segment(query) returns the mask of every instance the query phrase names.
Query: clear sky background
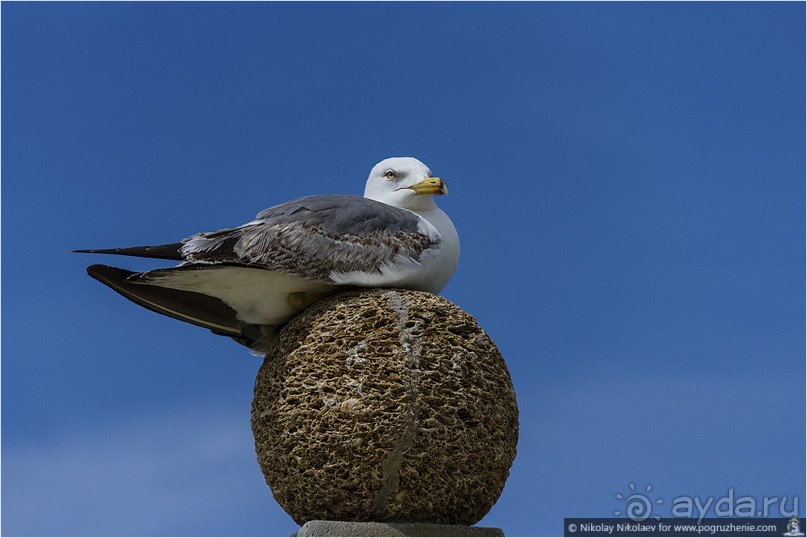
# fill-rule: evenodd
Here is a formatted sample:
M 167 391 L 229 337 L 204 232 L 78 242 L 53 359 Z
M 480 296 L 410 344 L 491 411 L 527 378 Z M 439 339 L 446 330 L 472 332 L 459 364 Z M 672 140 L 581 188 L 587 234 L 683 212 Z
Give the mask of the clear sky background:
M 417 156 L 448 182 L 452 193 L 438 200 L 459 229 L 463 251 L 459 269 L 443 294 L 476 317 L 499 346 L 510 368 L 521 410 L 519 451 L 504 493 L 481 525 L 501 527 L 510 535 L 562 534 L 563 517 L 608 517 L 624 507 L 615 495 L 651 485 L 659 516 L 669 516 L 673 497 L 734 495 L 798 497 L 805 515 L 805 9 L 804 3 L 540 3 L 534 4 L 2 3 L 2 533 L 6 535 L 286 535 L 298 528 L 273 500 L 255 459 L 249 421 L 253 381 L 261 361 L 229 340 L 141 309 L 84 275 L 86 264 L 115 263 L 134 269 L 156 268 L 161 262 L 70 254 L 69 250 L 172 242 L 199 231 L 239 225 L 265 208 L 302 195 L 361 192 L 371 165 L 388 156 Z

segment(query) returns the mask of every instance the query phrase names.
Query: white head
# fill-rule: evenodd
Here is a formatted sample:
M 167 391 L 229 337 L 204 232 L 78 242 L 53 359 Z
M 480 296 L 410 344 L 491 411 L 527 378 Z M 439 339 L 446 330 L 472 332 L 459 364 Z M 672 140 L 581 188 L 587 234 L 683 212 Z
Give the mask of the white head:
M 446 184 L 439 178 L 433 177 L 428 167 L 416 159 L 409 157 L 398 157 L 386 159 L 375 165 L 371 171 L 366 183 L 364 196 L 368 198 L 398 207 L 413 210 L 427 210 L 435 207 L 433 195 L 447 194 L 448 190 Z

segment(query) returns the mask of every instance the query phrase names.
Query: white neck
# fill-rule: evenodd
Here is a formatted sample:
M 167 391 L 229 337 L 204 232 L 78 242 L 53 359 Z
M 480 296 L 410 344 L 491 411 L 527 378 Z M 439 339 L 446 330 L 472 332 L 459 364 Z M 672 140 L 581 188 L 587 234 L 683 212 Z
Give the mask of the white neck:
M 407 209 L 418 212 L 424 211 L 428 211 L 437 207 L 432 194 L 416 194 L 412 191 L 408 189 L 402 189 L 398 191 L 377 192 L 367 189 L 364 195 L 367 198 L 400 208 Z

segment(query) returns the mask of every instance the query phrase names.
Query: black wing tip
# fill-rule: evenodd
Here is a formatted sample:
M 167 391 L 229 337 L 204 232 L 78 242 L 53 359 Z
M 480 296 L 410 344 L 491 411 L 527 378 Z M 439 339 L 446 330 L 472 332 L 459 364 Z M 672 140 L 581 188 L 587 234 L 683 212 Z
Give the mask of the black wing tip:
M 94 264 L 87 267 L 86 271 L 89 276 L 104 283 L 115 282 L 119 282 L 134 274 L 134 272 L 112 266 L 100 264 Z
M 113 248 L 108 249 L 75 249 L 70 252 L 75 253 L 82 253 L 103 254 L 119 254 L 123 251 L 129 250 L 130 249 Z
M 71 250 L 74 253 L 105 254 L 149 258 L 176 260 L 182 260 L 181 250 L 183 242 L 169 244 L 161 245 L 143 246 L 122 248 L 100 249 L 83 249 Z
M 255 340 L 252 327 L 238 321 L 236 312 L 225 303 L 214 297 L 194 292 L 152 286 L 137 281 L 140 273 L 108 265 L 97 264 L 86 267 L 88 275 L 138 305 L 152 311 L 181 321 L 212 330 L 217 334 L 241 338 L 251 341 Z

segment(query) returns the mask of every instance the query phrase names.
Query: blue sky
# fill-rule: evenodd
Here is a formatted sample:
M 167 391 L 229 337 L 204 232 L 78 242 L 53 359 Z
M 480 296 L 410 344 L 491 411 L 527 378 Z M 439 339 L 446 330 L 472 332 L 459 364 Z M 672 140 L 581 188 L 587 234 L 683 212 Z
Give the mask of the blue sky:
M 677 496 L 789 496 L 805 501 L 805 5 L 801 3 L 384 3 L 2 3 L 2 534 L 13 535 L 287 535 L 298 528 L 273 500 L 256 463 L 248 421 L 252 387 L 260 361 L 229 340 L 138 308 L 84 275 L 88 263 L 118 263 L 133 270 L 156 267 L 161 262 L 81 256 L 69 250 L 171 242 L 199 231 L 239 225 L 266 207 L 309 193 L 361 193 L 370 166 L 388 156 L 418 157 L 449 183 L 452 193 L 439 201 L 459 229 L 463 249 L 459 270 L 442 294 L 475 316 L 500 347 L 512 373 L 521 412 L 519 452 L 504 493 L 481 525 L 502 527 L 509 535 L 561 535 L 563 517 L 607 517 L 624 507 L 614 495 L 650 485 L 664 517 Z

